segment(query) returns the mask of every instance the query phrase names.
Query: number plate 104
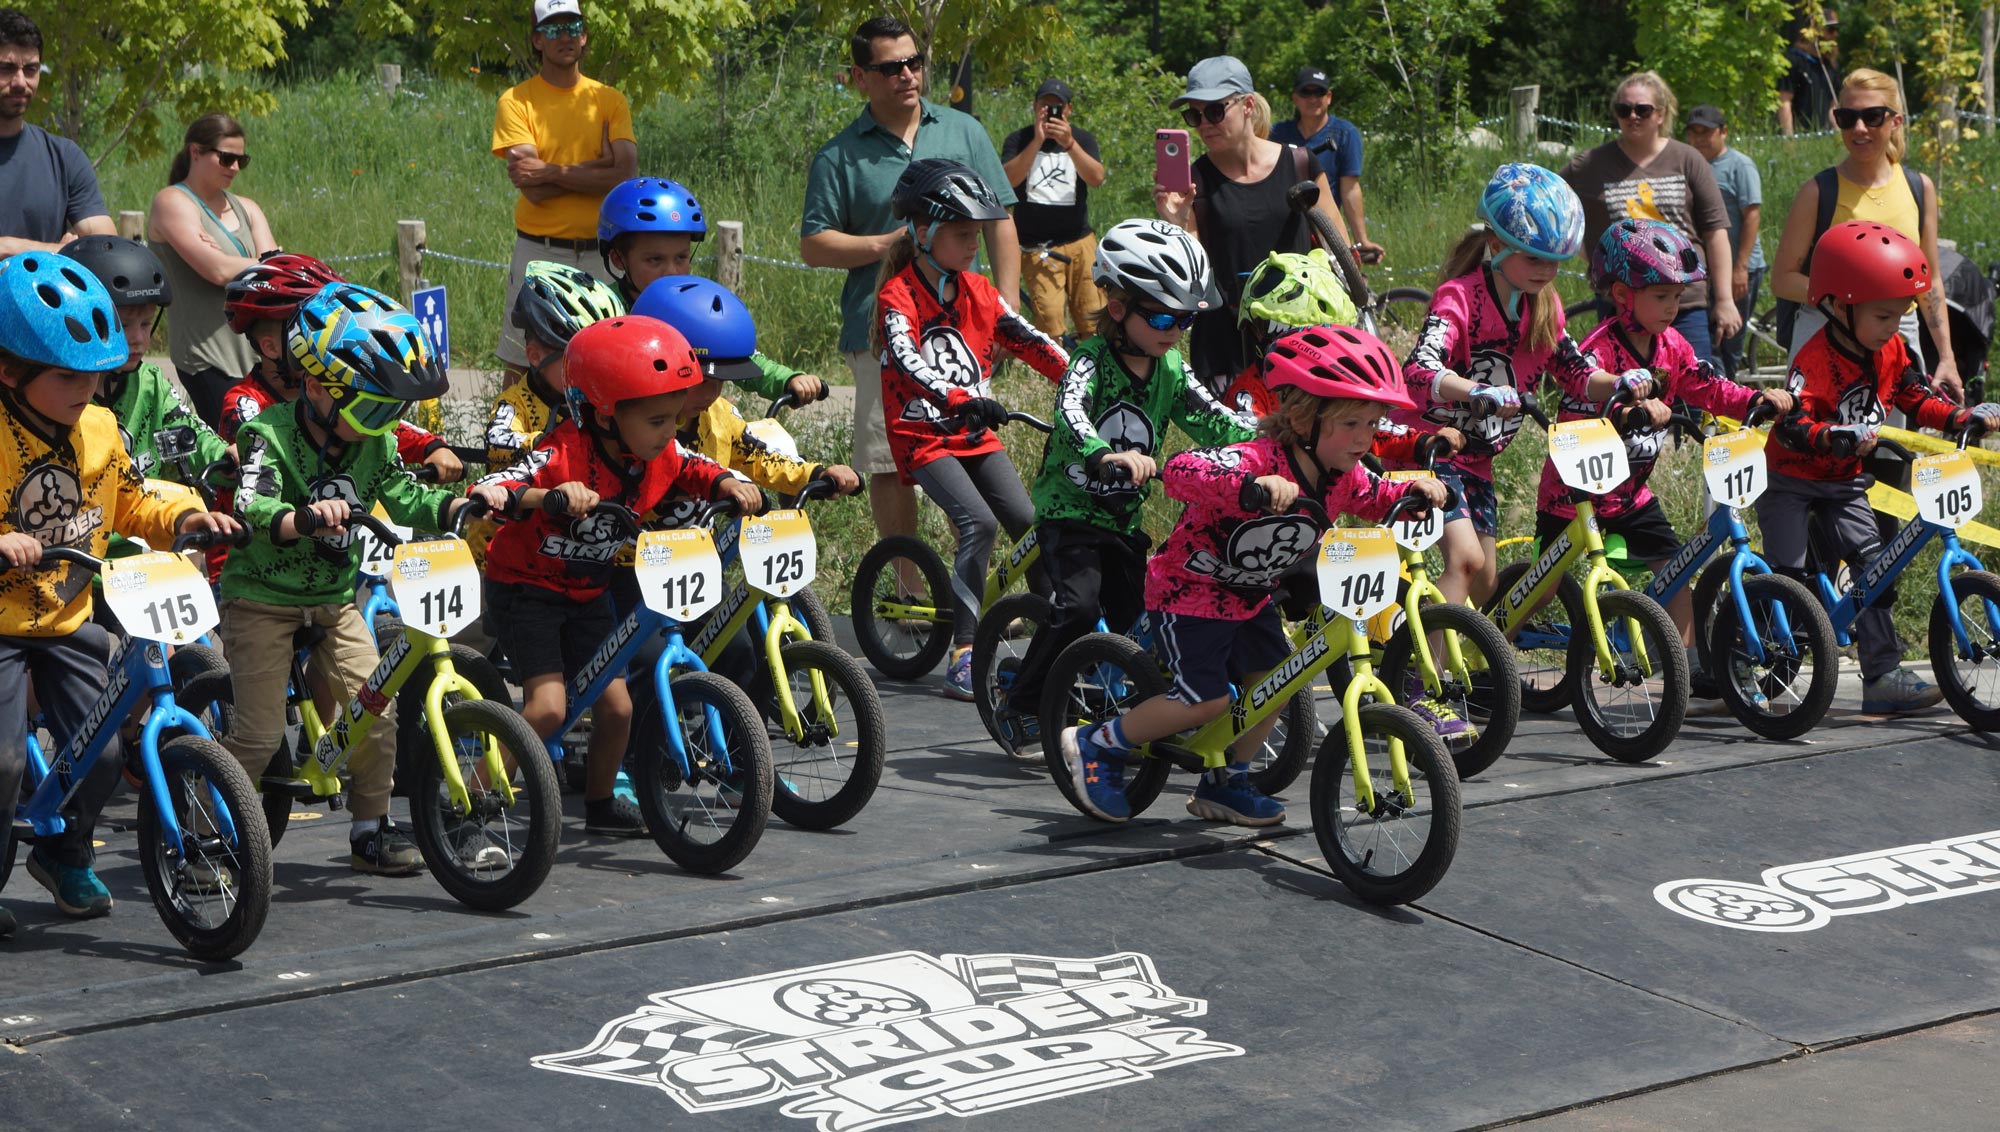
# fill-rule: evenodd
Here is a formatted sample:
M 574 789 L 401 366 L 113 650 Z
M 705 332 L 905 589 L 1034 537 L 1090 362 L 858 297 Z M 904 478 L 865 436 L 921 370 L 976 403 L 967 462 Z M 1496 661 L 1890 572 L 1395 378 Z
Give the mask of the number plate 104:
M 103 571 L 103 593 L 115 616 L 130 635 L 167 644 L 183 644 L 193 641 L 220 622 L 212 590 L 203 574 L 182 555 L 154 552 L 109 561 Z
M 1393 532 L 1387 528 L 1337 528 L 1327 531 L 1320 544 L 1317 566 L 1321 603 L 1342 616 L 1364 621 L 1396 603 L 1399 560 Z
M 685 624 L 718 605 L 723 595 L 721 563 L 710 532 L 700 527 L 641 533 L 636 546 L 634 569 L 644 603 L 657 613 Z
M 481 609 L 481 577 L 466 542 L 458 537 L 416 542 L 404 542 L 395 548 L 388 574 L 390 587 L 405 625 L 434 636 L 449 638 L 479 620 Z
M 1975 518 L 1983 508 L 1982 485 L 1976 466 L 1966 452 L 1954 452 L 1921 456 L 1912 465 L 1911 477 L 1912 491 L 1922 518 L 1935 525 L 1956 529 Z
M 757 517 L 742 520 L 739 545 L 746 581 L 752 588 L 779 598 L 789 597 L 810 583 L 816 575 L 816 541 L 808 519 L 802 510 L 776 510 Z

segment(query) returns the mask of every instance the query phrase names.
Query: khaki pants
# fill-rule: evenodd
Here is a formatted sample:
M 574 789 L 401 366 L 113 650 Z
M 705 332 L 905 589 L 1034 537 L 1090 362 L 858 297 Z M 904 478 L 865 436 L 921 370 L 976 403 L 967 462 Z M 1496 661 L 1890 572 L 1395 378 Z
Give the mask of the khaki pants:
M 896 466 L 886 436 L 886 427 L 882 399 L 882 357 L 869 349 L 843 354 L 855 382 L 855 412 L 852 443 L 852 466 L 863 476 L 896 472 Z
M 1065 331 L 1065 306 L 1077 338 L 1087 338 L 1095 333 L 1095 316 L 1104 303 L 1102 292 L 1091 278 L 1096 242 L 1094 235 L 1087 234 L 1075 242 L 1051 246 L 1050 250 L 1068 257 L 1070 262 L 1064 263 L 1035 249 L 1025 247 L 1022 252 L 1022 277 L 1032 308 L 1030 315 L 1036 327 L 1052 338 L 1060 339 Z M 1014 296 L 1003 296 L 1011 302 Z
M 337 710 L 346 708 L 380 660 L 367 627 L 353 603 L 279 607 L 238 598 L 225 602 L 220 631 L 231 669 L 234 698 L 232 728 L 222 742 L 254 781 L 260 778 L 284 736 L 286 695 L 293 653 L 293 633 L 309 625 L 324 627 L 327 635 L 314 650 L 309 664 L 338 698 Z M 381 719 L 372 725 L 367 740 L 354 748 L 345 771 L 352 781 L 349 808 L 355 821 L 379 818 L 388 813 L 393 774 L 394 700 L 390 700 Z

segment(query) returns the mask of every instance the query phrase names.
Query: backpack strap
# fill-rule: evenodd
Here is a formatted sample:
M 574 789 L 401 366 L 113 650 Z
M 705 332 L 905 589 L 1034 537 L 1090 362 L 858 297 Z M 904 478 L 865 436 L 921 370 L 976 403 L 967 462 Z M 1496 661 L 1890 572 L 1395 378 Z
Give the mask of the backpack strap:
M 1318 174 L 1316 163 L 1308 149 L 1302 145 L 1289 146 L 1294 160 L 1296 182 L 1315 179 Z M 1330 185 L 1329 188 L 1337 191 L 1337 186 Z
M 1813 234 L 1802 267 L 1809 275 L 1813 249 L 1822 235 L 1832 226 L 1832 217 L 1837 206 L 1839 189 L 1837 167 L 1830 166 L 1814 174 L 1813 181 L 1818 191 Z

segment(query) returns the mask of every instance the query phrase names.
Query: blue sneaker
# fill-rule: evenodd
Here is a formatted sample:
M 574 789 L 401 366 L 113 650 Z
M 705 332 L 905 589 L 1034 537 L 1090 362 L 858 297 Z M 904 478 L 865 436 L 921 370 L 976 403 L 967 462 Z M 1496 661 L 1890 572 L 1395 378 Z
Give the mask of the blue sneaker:
M 1198 818 L 1249 827 L 1269 826 L 1282 823 L 1286 815 L 1283 805 L 1263 793 L 1249 782 L 1247 764 L 1230 764 L 1228 776 L 1219 783 L 1211 774 L 1204 774 L 1185 806 L 1190 814 Z
M 950 661 L 942 694 L 956 700 L 971 702 L 975 700 L 971 672 L 971 647 L 963 647 L 955 650 Z
M 1123 775 L 1124 756 L 1101 747 L 1089 739 L 1086 733 L 1093 726 L 1064 728 L 1060 737 L 1063 758 L 1077 797 L 1091 815 L 1110 822 L 1123 822 L 1129 819 L 1131 811 L 1124 793 Z
M 38 847 L 29 855 L 28 866 L 29 875 L 54 895 L 58 909 L 71 918 L 86 919 L 104 916 L 110 912 L 114 902 L 108 890 L 89 867 L 59 866 L 44 849 Z
M 617 774 L 614 789 L 614 797 L 623 800 L 635 807 L 639 804 L 637 796 L 628 773 L 622 767 Z

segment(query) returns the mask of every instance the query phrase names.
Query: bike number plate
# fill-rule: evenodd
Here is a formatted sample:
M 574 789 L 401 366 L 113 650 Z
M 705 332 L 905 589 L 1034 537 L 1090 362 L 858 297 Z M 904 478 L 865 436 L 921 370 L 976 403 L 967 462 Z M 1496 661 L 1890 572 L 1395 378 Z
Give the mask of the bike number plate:
M 1392 527 L 1396 543 L 1414 553 L 1422 553 L 1437 542 L 1441 537 L 1446 515 L 1437 508 L 1431 508 L 1422 515 L 1414 518 L 1399 519 Z M 1391 471 L 1388 477 L 1391 481 L 1404 482 L 1428 478 L 1432 473 L 1415 469 Z
M 766 418 L 748 422 L 743 432 L 775 453 L 795 459 L 801 459 L 796 442 L 783 425 L 773 419 Z
M 1317 566 L 1321 602 L 1341 616 L 1364 621 L 1396 603 L 1400 561 L 1393 532 L 1386 528 L 1337 528 L 1328 530 L 1321 540 Z
M 394 557 L 395 547 L 382 542 L 369 529 L 356 527 L 355 532 L 356 543 L 361 549 L 360 573 L 372 576 L 387 577 Z M 394 523 L 378 502 L 372 510 L 373 517 L 383 522 L 403 541 L 409 541 L 414 535 L 413 529 Z
M 1769 486 L 1765 451 L 1766 437 L 1750 428 L 1709 437 L 1703 444 L 1703 470 L 1710 495 L 1720 503 L 1738 509 L 1749 507 Z
M 779 598 L 789 597 L 810 583 L 816 575 L 816 541 L 808 519 L 801 510 L 779 510 L 743 520 L 739 534 L 739 545 L 746 581 L 752 588 Z
M 479 620 L 482 606 L 481 578 L 467 543 L 458 537 L 404 543 L 394 549 L 388 574 L 390 588 L 406 626 L 447 639 Z
M 1562 481 L 1572 488 L 1595 495 L 1604 495 L 1622 484 L 1631 476 L 1625 442 L 1610 422 L 1601 417 L 1557 423 L 1549 432 L 1549 459 L 1555 466 Z
M 213 593 L 206 577 L 183 555 L 155 552 L 108 561 L 103 571 L 103 595 L 122 626 L 134 637 L 173 645 L 190 643 L 219 624 L 219 615 Z
M 1955 529 L 1969 522 L 1979 514 L 1983 506 L 1982 485 L 1974 462 L 1964 451 L 1921 456 L 1912 464 L 1911 484 L 1921 518 L 1934 525 Z
M 722 565 L 710 532 L 702 528 L 684 528 L 675 530 L 642 532 L 637 543 L 634 568 L 644 604 L 656 612 L 684 624 L 717 606 L 722 598 Z

